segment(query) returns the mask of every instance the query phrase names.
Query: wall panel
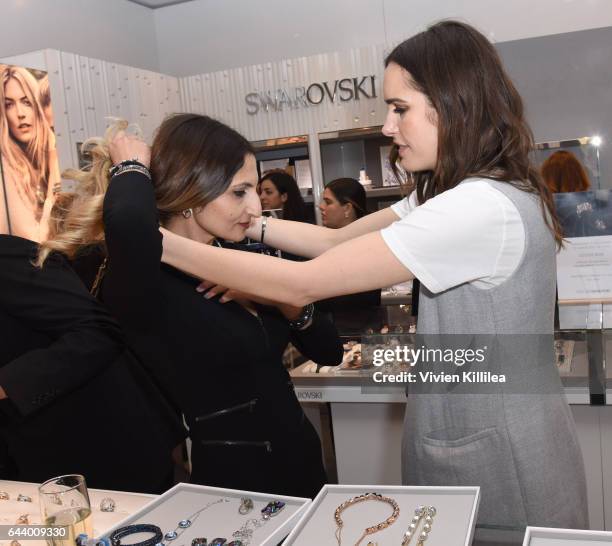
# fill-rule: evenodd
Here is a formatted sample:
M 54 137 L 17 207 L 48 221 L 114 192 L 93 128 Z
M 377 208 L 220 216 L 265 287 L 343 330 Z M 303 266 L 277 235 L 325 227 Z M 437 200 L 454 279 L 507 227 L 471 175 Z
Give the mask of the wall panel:
M 251 140 L 283 137 L 382 124 L 385 113 L 384 103 L 381 99 L 382 91 L 383 62 L 385 50 L 384 46 L 373 46 L 346 51 L 272 62 L 180 78 L 184 109 L 189 111 L 208 114 L 228 123 L 240 131 Z M 307 88 L 310 84 L 328 82 L 329 89 L 333 92 L 335 81 L 344 78 L 358 78 L 375 75 L 377 98 L 371 100 L 361 96 L 360 100 L 345 102 L 324 99 L 319 105 L 301 106 L 296 108 L 285 105 L 276 111 L 262 109 L 255 115 L 248 115 L 244 97 L 249 93 L 269 93 L 273 97 L 282 97 L 279 89 L 288 90 L 290 97 L 295 97 L 293 90 L 297 87 Z M 319 92 L 313 88 L 313 98 L 318 102 Z M 364 89 L 371 90 L 368 84 Z

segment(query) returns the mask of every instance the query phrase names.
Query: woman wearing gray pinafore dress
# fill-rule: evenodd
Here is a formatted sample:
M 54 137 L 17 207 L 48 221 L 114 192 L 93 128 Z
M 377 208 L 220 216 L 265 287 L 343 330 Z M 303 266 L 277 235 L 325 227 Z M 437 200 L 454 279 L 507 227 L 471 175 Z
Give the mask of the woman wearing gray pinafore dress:
M 554 358 L 552 339 L 556 279 L 555 268 L 555 240 L 544 222 L 538 198 L 506 183 L 487 181 L 491 186 L 509 198 L 521 215 L 525 236 L 524 251 L 514 272 L 501 285 L 484 290 L 467 283 L 434 294 L 422 285 L 419 304 L 418 332 L 426 340 L 430 334 L 468 339 L 471 334 L 506 345 L 507 351 L 494 362 L 495 371 L 506 372 L 507 384 L 489 389 L 473 385 L 467 394 L 408 394 L 402 457 L 403 483 L 411 485 L 480 485 L 482 494 L 478 516 L 479 524 L 515 527 L 538 526 L 588 528 L 588 520 L 584 469 L 571 412 L 563 394 Z M 486 371 L 488 367 L 477 365 L 474 370 Z
M 465 349 L 475 348 L 481 335 L 491 342 L 485 361 L 470 370 L 508 374 L 507 384 L 465 385 L 424 394 L 410 390 L 407 401 L 403 447 L 403 482 L 411 485 L 480 486 L 482 494 L 478 519 L 479 524 L 516 527 L 528 525 L 574 528 L 588 527 L 585 472 L 574 424 L 554 363 L 552 338 L 555 289 L 555 251 L 563 237 L 550 192 L 529 160 L 534 141 L 525 119 L 522 102 L 491 43 L 475 29 L 461 22 L 443 21 L 399 44 L 387 57 L 383 92 L 388 111 L 382 133 L 394 139 L 393 163 L 414 183 L 414 194 L 398 203 L 336 230 L 273 219 L 255 219 L 246 235 L 286 251 L 315 259 L 301 263 L 287 263 L 264 256 L 242 255 L 191 243 L 165 233 L 163 260 L 192 274 L 230 287 L 298 305 L 330 297 L 393 285 L 417 277 L 422 284 L 417 331 L 456 343 L 467 335 Z

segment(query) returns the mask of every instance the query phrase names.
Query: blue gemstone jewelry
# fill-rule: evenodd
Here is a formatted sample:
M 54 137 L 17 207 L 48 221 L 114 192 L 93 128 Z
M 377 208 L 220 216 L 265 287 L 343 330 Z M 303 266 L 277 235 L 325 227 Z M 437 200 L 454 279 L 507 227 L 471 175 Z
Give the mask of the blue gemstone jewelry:
M 187 518 L 179 521 L 176 528 L 164 534 L 164 538 L 166 541 L 171 542 L 175 540 L 188 528 L 195 522 L 202 512 L 215 505 L 226 502 L 230 502 L 230 498 L 222 498 L 211 502 L 192 514 Z M 201 546 L 213 546 L 211 545 L 207 545 L 204 541 L 198 545 Z M 207 539 L 201 539 L 205 541 Z
M 285 507 L 286 503 L 281 501 L 269 501 L 261 511 L 261 519 L 250 518 L 239 529 L 232 534 L 232 539 L 228 542 L 228 538 L 217 537 L 209 541 L 206 537 L 200 537 L 194 538 L 191 542 L 191 546 L 248 546 L 253 536 L 254 531 L 266 524 L 269 519 L 278 515 Z M 165 533 L 164 538 L 166 542 L 172 542 L 181 536 L 184 530 L 192 526 L 202 512 L 214 505 L 225 502 L 230 502 L 229 498 L 223 498 L 209 503 L 202 508 L 192 514 L 187 518 L 180 521 L 174 529 Z M 241 504 L 239 509 L 239 513 L 244 514 L 253 509 L 253 500 L 245 497 L 241 499 Z M 155 546 L 166 546 L 163 542 L 159 541 Z
M 285 503 L 281 501 L 272 501 L 267 504 L 267 506 L 261 510 L 262 517 L 266 520 L 279 514 L 285 506 Z
M 130 525 L 117 529 L 110 534 L 109 538 L 112 546 L 121 546 L 121 539 L 132 534 L 143 533 L 151 533 L 153 536 L 145 540 L 138 543 L 134 543 L 134 546 L 152 546 L 158 544 L 162 538 L 162 533 L 160 528 L 154 525 L 146 524 L 133 524 L 135 525 Z

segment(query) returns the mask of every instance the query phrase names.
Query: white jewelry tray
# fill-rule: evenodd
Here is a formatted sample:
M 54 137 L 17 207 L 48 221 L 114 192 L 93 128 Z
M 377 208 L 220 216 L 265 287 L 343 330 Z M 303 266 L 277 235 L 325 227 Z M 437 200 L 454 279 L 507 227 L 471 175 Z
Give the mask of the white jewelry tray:
M 362 542 L 363 546 L 369 541 L 381 544 L 400 544 L 417 507 L 422 505 L 435 507 L 437 511 L 426 544 L 430 546 L 469 546 L 472 542 L 480 496 L 480 487 L 443 487 L 356 485 L 325 485 L 284 542 L 282 546 L 337 546 L 336 534 L 335 510 L 341 503 L 353 497 L 369 492 L 374 492 L 394 499 L 400 506 L 399 518 L 389 527 L 366 537 Z M 392 507 L 384 502 L 366 501 L 348 507 L 341 513 L 344 524 L 342 534 L 342 546 L 353 546 L 362 534 L 365 528 L 381 522 L 391 515 Z M 414 535 L 410 546 L 416 546 L 417 541 Z
M 277 515 L 271 518 L 262 526 L 254 531 L 250 546 L 275 546 L 287 536 L 311 503 L 311 499 L 196 485 L 183 483 L 179 483 L 132 514 L 108 530 L 106 536 L 116 529 L 128 525 L 139 523 L 147 523 L 159 526 L 164 534 L 175 529 L 179 521 L 185 519 L 209 503 L 222 498 L 229 498 L 230 502 L 225 502 L 213 505 L 201 513 L 189 528 L 182 530 L 179 538 L 173 541 L 162 540 L 166 546 L 189 546 L 193 538 L 206 537 L 209 541 L 218 537 L 225 537 L 229 543 L 233 540 L 232 533 L 242 527 L 248 519 L 261 519 L 261 511 L 270 501 L 279 500 L 286 503 L 284 509 Z M 252 498 L 254 505 L 253 510 L 246 515 L 239 514 L 240 501 L 242 497 Z M 133 543 L 150 538 L 150 534 L 143 533 L 130 535 L 129 542 Z
M 574 545 L 603 546 L 607 546 L 612 544 L 612 532 L 584 530 L 563 529 L 536 527 L 527 527 L 523 543 L 523 546 L 569 546 Z

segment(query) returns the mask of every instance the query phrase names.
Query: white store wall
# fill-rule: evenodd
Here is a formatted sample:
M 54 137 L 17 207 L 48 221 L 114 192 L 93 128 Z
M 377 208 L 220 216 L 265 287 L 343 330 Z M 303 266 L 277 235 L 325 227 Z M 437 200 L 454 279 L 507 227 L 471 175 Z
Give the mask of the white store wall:
M 443 18 L 460 17 L 478 27 L 492 39 L 499 42 L 608 26 L 612 26 L 612 0 L 313 0 L 195 0 L 154 10 L 154 18 L 159 54 L 159 71 L 179 76 L 185 76 L 262 63 L 400 41 L 419 31 L 432 22 Z
M 153 10 L 124 0 L 0 0 L 0 57 L 8 57 L 32 51 L 50 48 L 151 70 L 159 70 Z

